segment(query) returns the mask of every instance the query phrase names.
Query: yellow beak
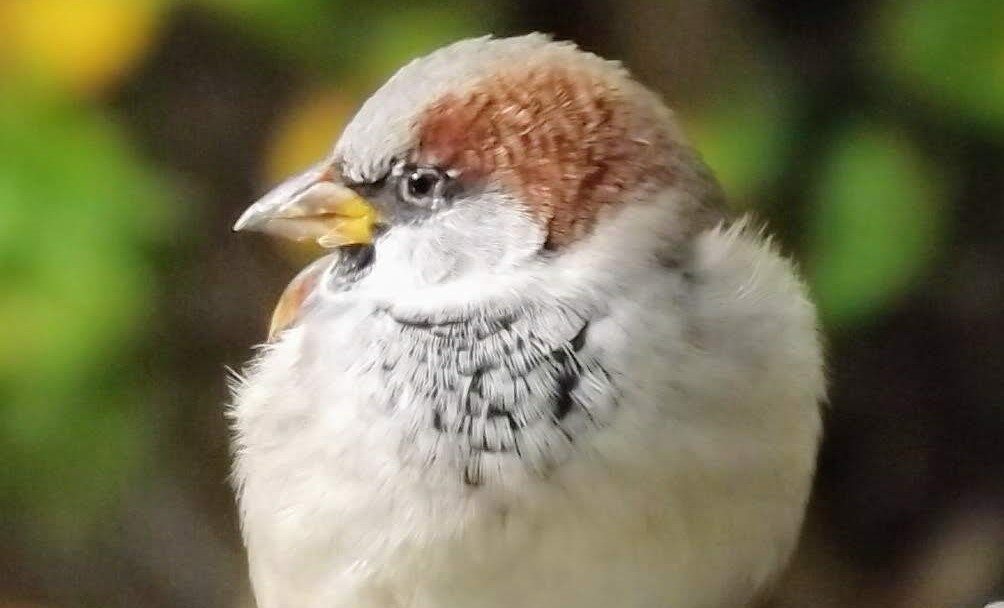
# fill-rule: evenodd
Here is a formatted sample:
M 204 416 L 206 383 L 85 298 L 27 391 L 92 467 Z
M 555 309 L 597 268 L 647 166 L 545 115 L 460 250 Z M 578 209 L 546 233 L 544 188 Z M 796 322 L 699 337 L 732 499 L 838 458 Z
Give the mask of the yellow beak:
M 313 239 L 323 247 L 330 248 L 356 244 L 368 244 L 372 242 L 374 227 L 378 219 L 377 211 L 353 190 L 333 179 L 327 165 L 322 163 L 280 184 L 253 204 L 242 214 L 233 227 L 233 231 L 254 230 L 297 240 Z

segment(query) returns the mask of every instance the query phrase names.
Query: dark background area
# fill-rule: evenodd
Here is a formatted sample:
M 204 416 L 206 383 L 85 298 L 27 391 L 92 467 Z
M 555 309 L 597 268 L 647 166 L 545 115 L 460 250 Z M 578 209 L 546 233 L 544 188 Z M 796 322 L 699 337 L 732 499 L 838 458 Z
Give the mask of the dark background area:
M 1004 70 L 1004 2 L 989 0 L 780 1 L 582 0 L 443 2 L 229 0 L 6 0 L 0 7 L 0 371 L 0 607 L 251 607 L 228 473 L 225 366 L 240 368 L 264 333 L 266 318 L 285 283 L 315 252 L 228 231 L 240 211 L 269 185 L 323 154 L 357 105 L 403 61 L 459 37 L 546 31 L 627 64 L 640 80 L 662 92 L 721 179 L 736 210 L 764 217 L 785 251 L 797 258 L 819 304 L 829 347 L 831 396 L 816 488 L 801 548 L 767 607 L 977 608 L 1004 595 Z

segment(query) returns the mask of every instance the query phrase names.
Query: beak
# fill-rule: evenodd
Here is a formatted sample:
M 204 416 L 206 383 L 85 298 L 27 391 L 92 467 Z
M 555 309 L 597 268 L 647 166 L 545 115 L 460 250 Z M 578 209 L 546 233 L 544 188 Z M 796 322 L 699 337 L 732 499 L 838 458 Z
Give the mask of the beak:
M 376 209 L 354 191 L 334 179 L 327 164 L 322 163 L 280 184 L 253 204 L 242 214 L 233 227 L 233 231 L 254 230 L 296 240 L 314 240 L 323 247 L 330 248 L 354 244 L 368 244 L 372 242 L 374 226 L 378 219 Z

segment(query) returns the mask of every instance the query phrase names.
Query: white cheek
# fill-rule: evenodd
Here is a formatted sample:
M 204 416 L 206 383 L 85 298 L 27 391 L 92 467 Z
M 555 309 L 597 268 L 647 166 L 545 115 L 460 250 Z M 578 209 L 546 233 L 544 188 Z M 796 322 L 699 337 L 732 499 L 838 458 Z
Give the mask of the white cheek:
M 464 259 L 464 271 L 497 271 L 519 266 L 538 252 L 542 246 L 546 236 L 540 224 L 524 211 L 517 201 L 499 194 L 488 194 L 455 209 L 444 218 L 444 236 L 442 245 L 454 250 L 454 254 Z
M 452 255 L 449 248 L 443 246 L 434 234 L 418 241 L 412 253 L 409 265 L 417 275 L 417 281 L 423 285 L 434 285 L 447 281 L 452 277 L 461 273 L 466 264 L 460 251 Z
M 385 289 L 389 291 L 397 291 L 421 286 L 427 282 L 429 271 L 433 269 L 449 271 L 449 266 L 441 260 L 431 260 L 427 250 L 428 236 L 423 229 L 409 226 L 399 226 L 394 228 L 376 244 L 375 262 L 370 274 L 364 281 L 369 289 Z M 424 258 L 427 263 L 420 263 Z
M 391 288 L 432 286 L 470 278 L 478 274 L 498 272 L 520 267 L 540 250 L 546 236 L 539 223 L 522 210 L 517 202 L 500 195 L 487 194 L 472 200 L 458 201 L 453 208 L 426 222 L 413 226 L 396 226 L 377 244 L 376 263 L 368 283 L 373 286 L 382 285 Z

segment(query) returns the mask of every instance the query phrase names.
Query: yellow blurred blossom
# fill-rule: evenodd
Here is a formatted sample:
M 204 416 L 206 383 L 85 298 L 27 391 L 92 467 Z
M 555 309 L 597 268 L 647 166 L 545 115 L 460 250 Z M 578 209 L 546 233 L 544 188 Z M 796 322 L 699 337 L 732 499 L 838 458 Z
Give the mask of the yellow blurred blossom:
M 0 73 L 7 72 L 48 84 L 52 84 L 77 95 L 92 96 L 105 90 L 119 81 L 142 58 L 153 42 L 162 13 L 163 2 L 159 0 L 3 0 L 0 4 Z
M 274 183 L 287 177 L 322 159 L 329 153 L 334 142 L 350 117 L 357 101 L 343 92 L 331 90 L 315 90 L 299 96 L 280 119 L 274 130 L 267 154 L 265 171 L 267 180 Z

